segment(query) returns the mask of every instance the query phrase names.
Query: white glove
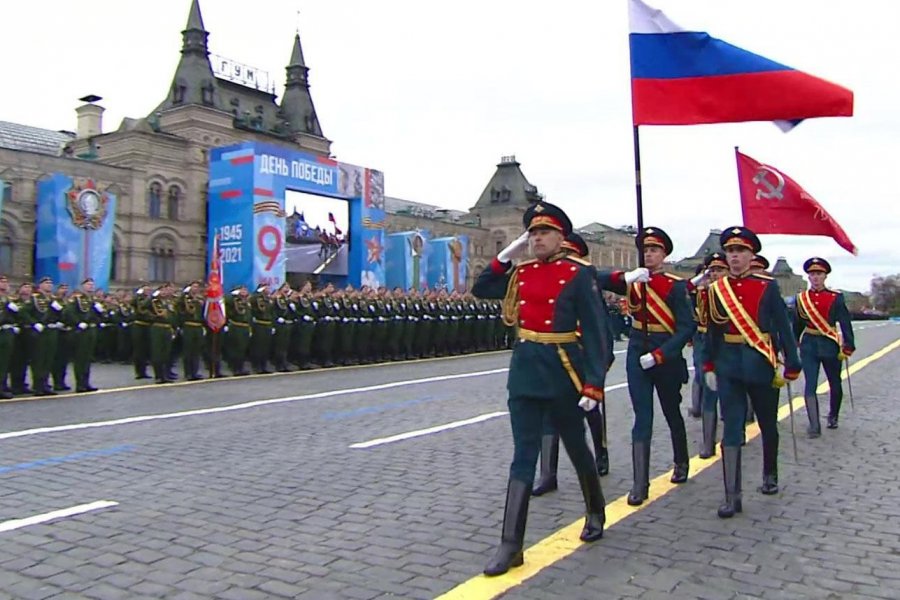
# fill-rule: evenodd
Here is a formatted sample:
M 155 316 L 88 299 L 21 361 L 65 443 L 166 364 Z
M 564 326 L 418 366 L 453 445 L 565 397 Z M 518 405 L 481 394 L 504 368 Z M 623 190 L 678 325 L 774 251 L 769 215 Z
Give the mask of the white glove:
M 104 312 L 104 308 L 99 302 L 95 302 L 93 305 L 94 309 L 99 313 L 103 313 Z
M 640 356 L 639 361 L 641 366 L 644 370 L 648 370 L 656 365 L 656 360 L 652 353 L 647 353 Z
M 35 323 L 33 326 L 34 330 L 40 333 L 41 331 L 42 333 L 45 328 L 45 326 L 41 323 Z
M 717 378 L 714 372 L 711 371 L 704 374 L 704 379 L 707 386 L 711 391 L 716 392 L 717 390 Z
M 101 322 L 99 325 L 100 328 L 106 328 L 107 326 L 107 324 Z
M 313 320 L 311 316 L 309 315 L 303 315 L 303 320 L 308 322 Z
M 228 332 L 228 326 L 226 325 L 225 327 L 224 325 L 222 331 L 226 333 Z
M 274 328 L 271 329 L 271 333 L 273 336 L 276 332 L 276 329 Z
M 709 269 L 706 269 L 697 275 L 690 279 L 690 283 L 695 287 L 699 285 L 707 279 L 709 273 Z
M 644 267 L 638 267 L 640 268 L 625 272 L 624 277 L 626 284 L 632 284 L 636 282 L 649 282 L 650 278 L 650 274 L 648 269 Z
M 12 329 L 12 330 L 14 333 L 15 334 L 19 334 L 21 330 L 20 329 L 19 327 L 14 326 Z
M 582 396 L 578 404 L 585 412 L 588 412 L 598 405 L 597 401 L 591 398 L 586 396 Z
M 11 302 L 7 304 L 7 309 L 14 313 L 18 313 L 19 311 L 19 307 L 16 303 L 12 302 Z
M 78 329 L 79 329 L 83 331 L 87 329 L 88 328 L 88 324 L 84 322 L 81 322 L 77 324 Z
M 60 311 L 62 310 L 62 306 L 55 300 L 49 305 L 56 311 Z
M 289 306 L 292 311 L 295 311 L 296 309 L 296 305 L 294 302 L 291 302 L 290 304 L 289 302 Z
M 277 323 L 279 324 L 283 324 L 285 323 L 285 319 L 281 317 L 278 317 L 276 320 Z
M 518 258 L 524 255 L 528 247 L 529 233 L 526 231 L 505 248 L 498 253 L 497 258 L 499 262 L 506 263 L 510 262 L 514 259 Z

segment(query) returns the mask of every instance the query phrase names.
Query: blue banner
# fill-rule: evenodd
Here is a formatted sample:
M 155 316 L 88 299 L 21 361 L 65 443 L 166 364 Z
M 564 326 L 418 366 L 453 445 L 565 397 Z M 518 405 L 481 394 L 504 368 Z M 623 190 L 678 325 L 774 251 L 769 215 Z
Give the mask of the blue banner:
M 85 278 L 93 278 L 98 290 L 109 290 L 116 202 L 116 196 L 89 179 L 74 178 L 57 173 L 37 184 L 35 275 L 36 280 L 48 275 L 57 283 L 64 283 L 76 289 Z
M 428 285 L 435 289 L 444 289 L 450 292 L 456 291 L 463 294 L 466 290 L 468 254 L 468 236 L 447 237 L 432 239 L 430 243 L 430 253 L 428 261 Z
M 216 234 L 220 235 L 223 258 L 223 278 L 229 288 L 240 283 L 252 288 L 263 282 L 273 288 L 285 281 L 287 262 L 285 232 L 286 223 L 285 206 L 286 190 L 292 190 L 347 200 L 349 205 L 349 245 L 347 259 L 347 276 L 327 276 L 340 286 L 345 284 L 379 286 L 384 285 L 384 180 L 381 172 L 334 161 L 328 158 L 252 142 L 211 151 L 209 194 L 209 252 Z M 312 268 L 311 273 L 326 275 Z

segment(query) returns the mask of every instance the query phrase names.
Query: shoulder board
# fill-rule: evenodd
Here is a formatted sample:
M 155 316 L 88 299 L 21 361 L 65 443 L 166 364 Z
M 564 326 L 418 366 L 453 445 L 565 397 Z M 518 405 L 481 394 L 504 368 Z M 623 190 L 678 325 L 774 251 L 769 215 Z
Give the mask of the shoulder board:
M 774 277 L 760 273 L 758 273 L 753 275 L 754 278 L 756 278 L 768 281 L 774 281 Z
M 843 294 L 842 292 L 838 290 L 834 290 L 826 288 L 827 291 L 836 296 L 842 295 Z
M 667 272 L 663 272 L 663 275 L 672 280 L 677 281 L 682 281 L 685 279 L 681 277 L 672 273 Z
M 538 259 L 530 259 L 525 261 L 524 261 L 517 264 L 516 267 L 519 267 L 538 262 Z
M 584 266 L 592 266 L 592 263 L 588 260 L 581 257 L 573 256 L 570 255 L 565 258 L 568 260 L 580 264 Z

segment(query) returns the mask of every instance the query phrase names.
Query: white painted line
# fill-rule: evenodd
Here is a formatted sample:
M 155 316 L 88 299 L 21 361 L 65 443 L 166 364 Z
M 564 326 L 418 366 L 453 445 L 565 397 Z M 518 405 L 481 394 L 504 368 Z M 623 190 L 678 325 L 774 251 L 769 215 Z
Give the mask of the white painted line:
M 71 507 L 36 515 L 21 519 L 17 519 L 0 522 L 0 532 L 10 531 L 37 524 L 45 523 L 54 520 L 64 518 L 97 510 L 117 506 L 118 502 L 103 500 Z
M 499 374 L 507 372 L 508 367 L 489 370 L 449 375 L 443 375 L 411 380 L 400 381 L 361 387 L 335 390 L 303 395 L 254 401 L 233 405 L 160 414 L 143 415 L 111 420 L 44 427 L 0 433 L 0 441 L 10 439 L 45 434 L 86 429 L 107 427 L 162 420 L 229 412 L 277 404 L 288 403 L 305 400 L 317 399 L 389 389 L 414 385 Z
M 424 429 L 412 431 L 391 436 L 353 444 L 349 446 L 356 449 L 368 448 L 408 439 L 427 435 L 457 428 L 486 421 L 509 413 L 505 411 L 482 414 L 472 418 L 449 423 Z
M 441 432 L 461 427 L 486 421 L 501 416 L 507 415 L 508 411 L 502 411 L 481 415 L 468 419 L 453 422 L 424 429 L 416 430 L 395 435 L 352 444 L 348 447 L 355 449 L 363 449 Z M 604 392 L 608 392 L 625 387 L 627 387 L 627 382 L 606 387 Z

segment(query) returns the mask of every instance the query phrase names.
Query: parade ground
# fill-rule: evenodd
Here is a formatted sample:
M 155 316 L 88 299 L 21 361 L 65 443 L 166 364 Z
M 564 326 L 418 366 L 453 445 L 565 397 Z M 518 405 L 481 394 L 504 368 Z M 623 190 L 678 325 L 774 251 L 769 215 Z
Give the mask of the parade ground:
M 749 427 L 744 459 L 743 513 L 725 521 L 715 516 L 724 493 L 719 459 L 699 460 L 700 421 L 686 417 L 692 458 L 689 482 L 678 486 L 668 483 L 672 455 L 667 427 L 657 407 L 651 465 L 650 501 L 637 508 L 624 503 L 632 480 L 630 433 L 632 417 L 624 375 L 624 341 L 616 344 L 616 360 L 607 378 L 611 474 L 601 479 L 608 506 L 605 537 L 591 546 L 578 543 L 584 503 L 570 462 L 561 456 L 559 491 L 531 500 L 524 566 L 492 580 L 479 575 L 498 544 L 512 443 L 504 393 L 510 353 L 502 352 L 371 366 L 160 385 L 136 385 L 130 367 L 96 364 L 92 381 L 101 392 L 41 399 L 20 398 L 0 403 L 0 598 L 73 598 L 259 599 L 490 598 L 679 599 L 900 598 L 900 402 L 900 323 L 855 322 L 857 351 L 851 360 L 852 406 L 846 380 L 840 428 L 807 440 L 801 381 L 793 383 L 797 456 L 795 461 L 786 391 L 780 413 L 780 492 L 773 497 L 760 495 L 761 451 L 756 425 Z M 826 384 L 819 387 L 821 406 L 827 407 Z M 687 414 L 689 385 L 681 409 Z

